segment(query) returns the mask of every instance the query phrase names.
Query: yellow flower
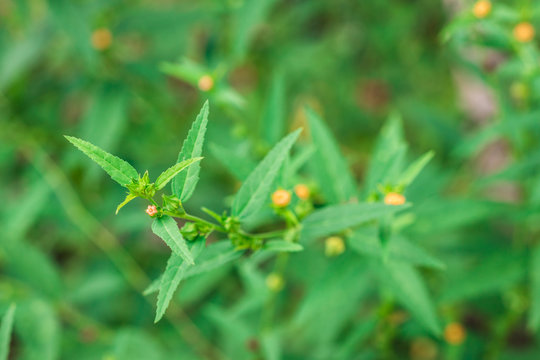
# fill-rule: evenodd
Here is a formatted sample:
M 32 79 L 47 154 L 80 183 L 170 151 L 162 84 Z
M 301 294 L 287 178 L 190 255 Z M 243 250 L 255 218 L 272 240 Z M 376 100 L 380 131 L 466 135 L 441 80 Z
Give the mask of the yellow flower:
M 202 91 L 206 92 L 211 90 L 214 86 L 214 82 L 213 78 L 209 75 L 205 75 L 201 77 L 198 82 L 198 88 Z
M 444 338 L 449 344 L 454 345 L 459 345 L 463 343 L 465 339 L 466 335 L 466 332 L 464 328 L 460 323 L 454 322 L 447 325 L 444 330 Z
M 310 191 L 308 187 L 306 185 L 302 184 L 301 184 L 296 185 L 294 189 L 296 196 L 302 200 L 306 200 L 309 199 L 310 195 Z

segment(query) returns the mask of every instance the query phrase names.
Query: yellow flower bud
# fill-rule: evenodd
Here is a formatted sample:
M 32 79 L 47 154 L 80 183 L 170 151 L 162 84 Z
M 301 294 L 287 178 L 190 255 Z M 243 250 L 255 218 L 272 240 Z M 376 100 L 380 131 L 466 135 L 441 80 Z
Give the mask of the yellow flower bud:
M 278 292 L 282 290 L 284 286 L 284 281 L 281 275 L 274 273 L 272 273 L 267 276 L 266 280 L 266 284 L 269 289 L 274 292 Z
M 464 328 L 460 323 L 455 322 L 447 325 L 444 330 L 444 338 L 449 344 L 454 345 L 459 345 L 463 343 L 465 339 L 466 335 L 466 332 Z
M 490 1 L 484 0 L 479 0 L 474 4 L 473 9 L 472 11 L 475 17 L 480 18 L 484 18 L 489 15 L 491 11 L 492 5 Z
M 213 78 L 209 75 L 205 75 L 201 77 L 198 82 L 198 88 L 202 91 L 206 92 L 211 90 L 214 86 L 214 82 Z
M 290 203 L 291 199 L 291 195 L 289 191 L 281 189 L 279 189 L 272 194 L 272 203 L 276 206 L 281 207 L 285 207 Z
M 329 257 L 336 256 L 337 256 L 341 254 L 345 251 L 345 244 L 342 238 L 340 237 L 334 236 L 326 239 L 325 244 L 325 255 Z
M 302 184 L 301 184 L 296 185 L 294 189 L 296 196 L 302 200 L 306 200 L 309 199 L 310 195 L 310 191 L 308 187 L 306 185 Z
M 395 192 L 391 192 L 387 194 L 386 195 L 384 199 L 384 203 L 390 205 L 400 205 L 404 204 L 406 200 L 404 196 L 401 194 Z
M 514 27 L 513 32 L 514 37 L 517 41 L 522 42 L 527 42 L 532 41 L 535 35 L 535 30 L 531 23 L 527 22 L 521 22 Z
M 107 49 L 111 46 L 112 42 L 112 34 L 109 29 L 105 28 L 99 28 L 101 29 L 97 29 L 92 33 L 91 38 L 91 42 L 93 47 L 97 50 L 102 51 Z

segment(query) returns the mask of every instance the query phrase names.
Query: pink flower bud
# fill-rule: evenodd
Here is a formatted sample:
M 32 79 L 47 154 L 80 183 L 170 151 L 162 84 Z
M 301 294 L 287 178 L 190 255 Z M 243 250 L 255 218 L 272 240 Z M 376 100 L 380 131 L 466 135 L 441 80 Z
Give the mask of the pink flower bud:
M 152 217 L 157 214 L 158 211 L 155 205 L 149 205 L 146 210 L 146 213 L 150 216 Z

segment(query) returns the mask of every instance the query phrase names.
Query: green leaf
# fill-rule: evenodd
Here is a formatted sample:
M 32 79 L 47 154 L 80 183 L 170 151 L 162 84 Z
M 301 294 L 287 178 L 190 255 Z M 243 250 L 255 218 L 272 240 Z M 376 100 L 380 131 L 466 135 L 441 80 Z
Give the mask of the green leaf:
M 301 235 L 302 239 L 310 239 L 335 234 L 349 228 L 377 219 L 404 209 L 411 206 L 407 204 L 398 206 L 387 205 L 380 203 L 363 203 L 359 204 L 346 204 L 330 206 L 313 212 L 302 221 L 302 228 Z
M 10 343 L 11 335 L 16 307 L 15 304 L 12 304 L 4 315 L 0 327 L 0 360 L 6 360 L 8 359 Z
M 184 277 L 187 268 L 188 268 L 194 265 L 186 261 L 181 257 L 175 254 L 171 254 L 167 264 L 166 270 L 163 274 L 159 283 L 156 314 L 154 322 L 157 323 L 163 316 L 180 282 Z M 205 246 L 205 241 L 198 241 L 192 246 L 191 253 L 194 259 L 201 253 Z
M 348 201 L 356 196 L 356 182 L 343 155 L 340 150 L 338 144 L 320 116 L 310 109 L 306 109 L 311 134 L 316 150 L 313 163 L 316 169 L 316 175 L 320 184 L 321 189 L 327 201 L 331 203 L 338 203 Z
M 128 194 L 123 202 L 117 206 L 117 208 L 115 214 L 118 214 L 119 210 L 128 203 L 137 197 L 137 196 L 130 194 Z
M 187 268 L 183 276 L 184 279 L 197 275 L 211 271 L 224 265 L 229 262 L 238 258 L 242 255 L 242 251 L 238 251 L 227 241 L 221 241 L 208 246 L 205 250 L 197 259 L 197 264 Z M 143 295 L 148 295 L 157 291 L 161 282 L 161 277 L 152 282 L 144 291 Z
M 69 141 L 106 171 L 113 180 L 124 186 L 130 183 L 132 179 L 138 179 L 138 172 L 127 162 L 113 155 L 86 141 L 70 136 L 65 136 L 68 141 Z
M 49 303 L 37 298 L 32 298 L 17 304 L 17 314 L 15 324 L 15 330 L 22 345 L 20 346 L 21 352 L 17 358 L 24 359 L 55 360 L 60 358 L 60 332 L 61 328 L 55 311 Z
M 210 151 L 215 158 L 239 181 L 244 181 L 255 168 L 256 164 L 253 160 L 244 154 L 239 154 L 238 152 L 223 146 L 212 143 L 210 146 Z
M 533 250 L 530 260 L 530 268 L 529 272 L 531 291 L 530 298 L 531 296 L 531 308 L 528 321 L 528 325 L 532 330 L 536 331 L 540 326 L 540 246 L 536 246 Z
M 397 183 L 402 186 L 405 187 L 409 186 L 432 158 L 434 155 L 434 151 L 429 151 L 410 165 L 402 174 L 399 179 Z
M 279 240 L 273 240 L 265 243 L 263 247 L 263 250 L 282 252 L 294 252 L 301 251 L 303 250 L 303 246 L 297 243 L 289 242 L 291 241 Z
M 232 215 L 242 219 L 254 214 L 266 203 L 268 202 L 273 183 L 277 176 L 280 168 L 287 157 L 288 153 L 300 134 L 301 129 L 298 129 L 281 140 L 266 156 L 250 174 L 239 190 L 234 200 L 232 207 Z
M 397 262 L 385 262 L 380 273 L 382 276 L 381 281 L 385 281 L 399 302 L 403 304 L 424 327 L 435 335 L 439 335 L 441 331 L 440 326 L 433 303 L 424 282 L 422 278 L 414 267 L 408 264 Z
M 404 140 L 401 118 L 397 114 L 393 114 L 389 119 L 382 129 L 380 134 L 376 142 L 375 148 L 371 157 L 366 177 L 365 186 L 365 191 L 369 192 L 376 190 L 378 184 L 394 183 L 397 178 L 402 171 L 403 161 L 407 146 Z
M 122 329 L 117 332 L 114 341 L 112 355 L 104 356 L 104 359 L 110 358 L 116 360 L 164 360 L 169 358 L 162 349 L 161 345 L 148 334 L 140 329 L 135 329 L 130 328 L 126 329 Z M 180 358 L 184 358 L 182 355 Z
M 179 163 L 188 159 L 200 157 L 202 154 L 203 145 L 207 126 L 209 111 L 209 103 L 206 101 L 196 119 L 190 129 L 186 138 L 183 143 L 182 148 L 178 156 L 177 162 Z M 172 192 L 183 202 L 187 201 L 190 198 L 194 191 L 199 179 L 200 163 L 196 163 L 185 172 L 181 173 L 172 180 Z
M 174 165 L 166 170 L 161 174 L 159 176 L 156 180 L 155 184 L 156 190 L 160 190 L 166 186 L 173 178 L 183 170 L 193 164 L 203 159 L 202 157 L 197 157 L 199 158 L 194 158 L 185 160 Z
M 194 264 L 193 258 L 187 246 L 186 242 L 180 232 L 177 224 L 175 220 L 168 216 L 164 216 L 160 218 L 156 218 L 152 224 L 152 231 L 158 236 L 170 247 L 173 252 L 184 259 L 187 263 Z
M 261 137 L 270 145 L 274 145 L 282 136 L 285 126 L 286 115 L 285 114 L 285 90 L 284 77 L 282 73 L 276 72 L 273 76 L 271 85 L 267 99 L 263 116 L 263 120 L 261 129 L 262 131 Z
M 400 236 L 393 236 L 385 248 L 382 246 L 377 227 L 371 227 L 359 229 L 347 238 L 351 248 L 363 255 L 369 256 L 381 259 L 385 258 L 388 261 L 398 261 L 442 270 L 446 268 L 446 265 L 438 259 L 431 255 L 421 247 Z

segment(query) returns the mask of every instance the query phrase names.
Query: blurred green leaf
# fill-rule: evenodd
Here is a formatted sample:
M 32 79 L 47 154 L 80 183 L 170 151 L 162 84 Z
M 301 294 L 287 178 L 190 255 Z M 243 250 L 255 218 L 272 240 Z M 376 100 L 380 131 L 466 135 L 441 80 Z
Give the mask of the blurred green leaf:
M 15 313 L 16 306 L 13 304 L 9 306 L 7 311 L 2 318 L 0 329 L 0 360 L 8 360 L 10 345 L 11 335 Z
M 528 320 L 528 325 L 533 331 L 537 331 L 540 325 L 540 246 L 535 246 L 530 257 L 529 274 L 531 290 L 530 291 L 531 303 L 531 307 Z
M 380 203 L 362 203 L 360 204 L 346 204 L 330 206 L 313 212 L 302 221 L 302 227 L 301 236 L 303 240 L 308 240 L 338 233 L 349 228 L 357 226 L 386 216 L 409 207 L 409 205 L 393 206 Z
M 280 72 L 275 72 L 272 77 L 271 84 L 264 109 L 261 128 L 262 132 L 261 136 L 269 145 L 273 145 L 282 137 L 284 130 L 286 121 L 285 106 L 285 83 L 283 74 Z
M 33 298 L 17 304 L 18 308 L 15 323 L 15 329 L 19 339 L 22 344 L 19 359 L 24 360 L 54 360 L 59 358 L 60 352 L 60 325 L 56 314 L 50 304 L 42 300 Z
M 356 197 L 356 183 L 342 154 L 336 141 L 320 116 L 310 109 L 306 109 L 311 135 L 316 151 L 313 160 L 317 170 L 316 175 L 318 179 L 321 190 L 325 196 L 327 201 L 334 203 L 346 202 Z
M 291 241 L 279 240 L 273 240 L 266 242 L 263 247 L 263 250 L 273 251 L 280 252 L 282 251 L 287 252 L 294 252 L 301 251 L 303 250 L 303 246 L 297 243 L 289 242 Z
M 161 360 L 166 359 L 163 351 L 157 342 L 143 331 L 136 329 L 125 329 L 119 331 L 115 337 L 112 355 L 115 360 Z
M 381 267 L 381 281 L 386 282 L 398 301 L 404 305 L 425 328 L 435 335 L 439 335 L 441 332 L 439 321 L 432 301 L 425 284 L 420 275 L 412 266 L 404 263 L 394 262 L 385 262 Z

